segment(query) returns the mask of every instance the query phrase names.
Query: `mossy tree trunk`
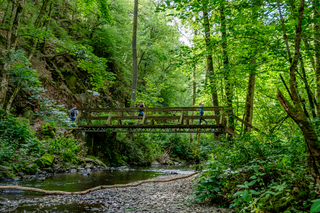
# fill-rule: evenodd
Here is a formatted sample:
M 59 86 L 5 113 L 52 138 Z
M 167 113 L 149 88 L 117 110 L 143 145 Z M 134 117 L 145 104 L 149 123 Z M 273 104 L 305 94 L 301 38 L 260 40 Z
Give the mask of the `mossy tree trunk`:
M 301 0 L 299 9 L 298 22 L 296 29 L 296 34 L 294 50 L 295 49 L 294 57 L 292 59 L 288 45 L 287 44 L 287 48 L 289 59 L 291 63 L 290 70 L 290 78 L 289 82 L 291 95 L 292 95 L 293 105 L 285 98 L 279 89 L 278 90 L 277 98 L 282 106 L 290 117 L 292 118 L 302 131 L 307 146 L 308 154 L 308 165 L 310 172 L 314 179 L 316 184 L 320 186 L 320 176 L 318 168 L 318 165 L 320 165 L 320 144 L 318 139 L 317 134 L 312 124 L 304 111 L 303 106 L 298 91 L 296 76 L 295 76 L 300 55 L 300 48 L 302 27 L 302 23 L 303 15 L 305 4 L 305 0 Z M 281 17 L 283 27 L 284 35 L 284 39 L 286 40 L 286 44 L 288 43 L 283 22 L 283 18 Z M 280 5 L 279 8 L 280 11 Z
M 9 88 L 8 83 L 9 85 L 9 78 L 8 73 L 10 69 L 9 59 L 13 56 L 11 55 L 14 54 L 17 43 L 18 36 L 17 34 L 20 23 L 20 18 L 22 14 L 23 10 L 24 0 L 13 0 L 12 3 L 11 20 L 9 28 L 7 34 L 7 39 L 6 54 L 5 58 L 8 58 L 4 62 L 3 66 L 1 67 L 0 74 L 1 79 L 0 86 L 0 110 L 4 109 L 6 102 L 6 95 Z
M 213 64 L 212 53 L 210 27 L 209 17 L 208 13 L 207 2 L 205 1 L 204 0 L 202 4 L 203 16 L 203 23 L 205 30 L 205 41 L 206 45 L 207 63 L 207 75 L 209 79 L 210 86 L 212 99 L 212 105 L 215 106 L 219 106 L 219 102 L 217 92 L 216 85 L 215 87 L 214 74 Z

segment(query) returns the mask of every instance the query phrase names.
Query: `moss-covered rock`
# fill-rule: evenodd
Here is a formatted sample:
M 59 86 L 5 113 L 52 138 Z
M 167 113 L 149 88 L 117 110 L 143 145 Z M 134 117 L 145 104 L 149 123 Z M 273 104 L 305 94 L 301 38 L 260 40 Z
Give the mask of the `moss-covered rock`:
M 101 160 L 97 159 L 95 159 L 95 163 L 98 164 L 98 165 L 106 168 L 107 167 Z
M 85 156 L 90 159 L 95 160 L 96 158 L 96 157 L 89 155 Z
M 103 167 L 107 167 L 102 161 L 95 157 L 90 155 L 88 155 L 85 157 L 93 160 L 94 160 L 94 163 L 98 165 Z
M 0 165 L 0 171 L 10 171 L 13 169 L 10 167 L 8 167 Z
M 82 158 L 78 157 L 75 159 L 77 160 L 77 164 L 80 164 L 78 165 L 82 164 L 86 164 L 86 163 Z
M 42 168 L 42 170 L 49 173 L 53 173 L 55 171 L 50 167 L 46 168 Z
M 55 157 L 55 156 L 48 154 L 44 154 L 44 155 L 35 161 L 35 162 L 40 168 L 47 167 L 51 166 L 53 164 Z
M 30 164 L 26 167 L 21 169 L 21 171 L 27 174 L 31 175 L 36 173 L 37 172 L 37 168 L 38 168 L 37 164 L 33 163 L 31 164 Z
M 41 130 L 40 133 L 43 139 L 44 138 L 54 138 L 55 136 L 56 127 L 53 126 L 49 123 L 45 123 L 47 124 L 43 125 Z

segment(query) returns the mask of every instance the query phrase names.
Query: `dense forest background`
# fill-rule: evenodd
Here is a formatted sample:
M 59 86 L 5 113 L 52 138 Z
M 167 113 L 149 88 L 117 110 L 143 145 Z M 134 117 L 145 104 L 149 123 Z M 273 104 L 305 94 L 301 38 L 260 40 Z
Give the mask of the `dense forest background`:
M 312 201 L 318 197 L 320 181 L 319 167 L 320 161 L 319 127 L 320 27 L 320 2 L 316 0 L 307 1 L 303 0 L 246 0 L 236 1 L 214 0 L 168 0 L 139 0 L 137 31 L 137 101 L 143 100 L 148 107 L 187 106 L 197 106 L 200 100 L 206 106 L 224 106 L 228 116 L 228 127 L 237 133 L 237 137 L 223 136 L 217 142 L 211 134 L 184 135 L 180 134 L 139 134 L 134 137 L 129 134 L 110 135 L 106 138 L 108 142 L 99 155 L 108 166 L 127 165 L 145 165 L 169 155 L 173 159 L 204 162 L 207 171 L 200 176 L 195 195 L 196 200 L 235 208 L 243 212 L 300 212 L 309 211 Z M 66 112 L 76 104 L 79 108 L 94 107 L 129 107 L 132 103 L 131 97 L 133 60 L 132 49 L 134 1 L 122 0 L 34 0 L 0 0 L 0 76 L 1 80 L 0 97 L 0 164 L 4 168 L 0 176 L 13 176 L 18 171 L 31 172 L 34 167 L 31 163 L 45 153 L 61 156 L 65 162 L 82 163 L 78 157 L 87 155 L 83 145 L 68 133 L 70 122 Z M 312 212 L 317 212 L 318 199 L 312 207 Z

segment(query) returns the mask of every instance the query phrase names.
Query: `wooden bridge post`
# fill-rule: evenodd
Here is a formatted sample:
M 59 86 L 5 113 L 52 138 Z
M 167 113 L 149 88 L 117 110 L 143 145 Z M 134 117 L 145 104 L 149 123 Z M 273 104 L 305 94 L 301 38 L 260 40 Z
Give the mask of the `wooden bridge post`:
M 110 112 L 110 113 L 107 120 L 106 125 L 110 125 L 112 118 L 112 112 Z
M 150 124 L 153 125 L 154 125 L 154 119 L 152 117 L 150 120 Z M 151 110 L 151 116 L 155 115 L 154 114 L 153 110 L 152 112 Z
M 118 119 L 118 125 L 122 125 L 122 120 L 120 119 Z M 118 116 L 123 116 L 123 112 L 118 112 Z
M 146 108 L 144 108 L 144 112 L 142 121 L 142 125 L 145 125 L 146 121 L 146 116 L 147 112 Z
M 184 113 L 184 109 L 182 107 L 181 112 L 179 123 L 181 126 L 183 123 Z
M 76 125 L 79 125 L 80 123 L 82 112 L 82 110 L 79 110 L 79 114 L 77 116 L 75 121 Z
M 186 125 L 189 125 L 189 119 L 186 119 Z M 186 112 L 186 116 L 188 116 L 188 109 Z

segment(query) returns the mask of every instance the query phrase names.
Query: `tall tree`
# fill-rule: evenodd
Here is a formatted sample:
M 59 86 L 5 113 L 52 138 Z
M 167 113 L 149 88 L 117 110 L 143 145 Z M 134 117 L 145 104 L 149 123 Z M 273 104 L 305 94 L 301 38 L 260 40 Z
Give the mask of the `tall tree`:
M 210 26 L 208 10 L 208 1 L 204 0 L 202 1 L 203 19 L 203 24 L 205 31 L 206 54 L 207 60 L 207 73 L 210 83 L 211 93 L 212 105 L 215 106 L 219 106 L 219 102 L 218 98 L 217 91 L 214 80 L 214 72 L 212 54 L 211 35 L 210 30 Z
M 137 79 L 138 75 L 137 58 L 137 27 L 138 9 L 138 0 L 135 0 L 134 3 L 134 8 L 133 25 L 132 44 L 133 62 L 133 67 L 132 84 L 131 99 L 132 103 L 132 107 L 134 107 L 134 104 L 136 100 L 137 90 Z
M 315 84 L 315 95 L 316 103 L 319 103 L 320 101 L 320 41 L 320 13 L 320 2 L 316 0 L 313 0 L 312 3 L 313 8 L 314 12 L 313 11 L 314 21 L 313 25 L 314 37 L 314 60 Z M 319 106 L 318 105 L 316 112 L 317 116 L 319 116 L 320 110 Z
M 289 82 L 291 95 L 293 103 L 293 105 L 283 96 L 282 92 L 278 89 L 277 97 L 280 103 L 289 116 L 293 119 L 302 131 L 306 142 L 308 153 L 308 166 L 316 184 L 320 186 L 320 176 L 317 164 L 320 165 L 320 145 L 317 134 L 312 123 L 308 118 L 304 110 L 303 106 L 297 85 L 296 75 L 298 62 L 300 55 L 300 48 L 302 28 L 303 13 L 305 8 L 305 0 L 301 0 L 299 9 L 298 18 L 298 22 L 296 28 L 296 36 L 294 46 L 295 53 L 292 59 L 290 52 L 289 45 L 286 44 L 290 62 L 290 78 Z M 285 28 L 284 22 L 280 12 L 280 18 L 282 23 L 285 42 L 288 44 Z M 279 12 L 281 11 L 279 2 L 278 0 Z
M 225 0 L 220 3 L 220 17 L 221 27 L 220 31 L 221 31 L 222 42 L 221 47 L 222 45 L 223 58 L 223 62 L 225 85 L 225 94 L 227 106 L 228 121 L 229 128 L 233 129 L 234 131 L 234 125 L 233 106 L 232 102 L 233 98 L 232 85 L 231 83 L 230 70 L 229 60 L 228 49 L 227 28 L 226 23 L 225 4 Z
M 5 104 L 6 96 L 8 90 L 8 86 L 9 82 L 8 73 L 10 69 L 10 59 L 14 54 L 17 43 L 18 37 L 18 31 L 20 23 L 20 19 L 23 11 L 24 1 L 25 0 L 16 0 L 12 1 L 12 7 L 11 16 L 10 20 L 11 20 L 7 34 L 7 38 L 6 53 L 5 60 L 2 68 L 1 69 L 0 78 L 1 76 L 0 91 L 0 110 L 4 109 Z

